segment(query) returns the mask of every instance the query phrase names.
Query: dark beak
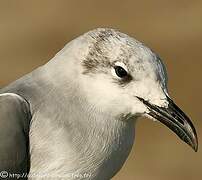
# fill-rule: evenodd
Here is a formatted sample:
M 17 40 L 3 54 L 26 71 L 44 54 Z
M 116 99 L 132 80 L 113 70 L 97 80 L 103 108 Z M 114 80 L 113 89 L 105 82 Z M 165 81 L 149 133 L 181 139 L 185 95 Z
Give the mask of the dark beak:
M 167 98 L 169 104 L 167 108 L 158 106 L 150 103 L 142 98 L 138 97 L 137 98 L 147 106 L 149 110 L 149 112 L 148 114 L 159 121 L 165 125 L 177 134 L 179 138 L 189 145 L 196 151 L 198 150 L 198 143 L 197 134 L 195 129 L 191 121 L 185 113 L 168 97 Z

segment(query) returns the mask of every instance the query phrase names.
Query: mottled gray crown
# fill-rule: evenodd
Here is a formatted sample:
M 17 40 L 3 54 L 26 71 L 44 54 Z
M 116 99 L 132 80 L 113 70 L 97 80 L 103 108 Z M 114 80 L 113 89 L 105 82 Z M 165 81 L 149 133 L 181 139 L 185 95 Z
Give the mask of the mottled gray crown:
M 89 52 L 84 61 L 83 60 L 83 64 L 85 68 L 85 73 L 96 72 L 98 69 L 98 67 L 104 67 L 108 67 L 112 65 L 114 61 L 121 61 L 127 64 L 127 59 L 130 58 L 132 52 L 130 52 L 131 50 L 132 45 L 129 41 L 129 36 L 126 35 L 118 31 L 113 29 L 104 28 L 101 28 L 94 30 L 87 33 L 87 35 L 91 38 L 92 42 L 89 48 Z M 118 55 L 113 59 L 113 54 L 115 50 L 119 51 Z
M 165 68 L 163 64 L 158 55 L 154 53 L 151 49 L 146 46 L 141 42 L 125 34 L 113 29 L 105 28 L 99 28 L 88 32 L 85 34 L 90 40 L 89 50 L 87 55 L 83 61 L 84 70 L 83 74 L 88 74 L 100 72 L 105 72 L 106 74 L 107 67 L 112 67 L 115 62 L 119 61 L 124 63 L 128 68 L 130 72 L 134 72 L 134 69 L 142 69 L 146 71 L 145 66 L 146 61 L 153 64 L 158 77 L 165 85 L 167 81 L 167 77 Z M 132 62 L 133 63 L 129 62 L 132 56 L 135 56 L 136 61 Z M 145 56 L 148 56 L 147 61 Z

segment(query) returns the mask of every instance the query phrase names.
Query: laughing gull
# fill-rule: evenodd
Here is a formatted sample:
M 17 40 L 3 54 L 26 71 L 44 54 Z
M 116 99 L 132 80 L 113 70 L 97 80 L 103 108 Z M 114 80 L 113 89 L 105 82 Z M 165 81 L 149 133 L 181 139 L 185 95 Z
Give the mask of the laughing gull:
M 190 120 L 171 99 L 167 90 L 167 77 L 165 68 L 159 56 L 142 43 L 131 37 L 114 29 L 99 28 L 88 32 L 70 42 L 46 64 L 5 87 L 0 90 L 0 168 L 1 174 L 10 178 L 17 174 L 29 173 L 29 179 L 47 179 L 51 177 L 63 179 L 80 179 L 103 180 L 112 178 L 122 167 L 130 152 L 134 142 L 135 132 L 134 125 L 138 117 L 143 116 L 158 120 L 169 128 L 196 151 L 198 147 L 197 135 L 194 127 Z

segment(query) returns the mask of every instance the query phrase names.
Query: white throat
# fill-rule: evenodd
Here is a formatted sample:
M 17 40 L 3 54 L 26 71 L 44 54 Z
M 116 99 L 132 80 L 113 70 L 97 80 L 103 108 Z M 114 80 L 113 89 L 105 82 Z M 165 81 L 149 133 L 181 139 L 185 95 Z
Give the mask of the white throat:
M 127 158 L 133 145 L 134 137 L 134 120 L 129 120 L 125 121 L 113 118 L 109 115 L 105 115 L 97 111 L 91 107 L 87 106 L 75 97 L 68 96 L 66 106 L 56 102 L 57 104 L 56 112 L 61 112 L 60 116 L 53 112 L 49 112 L 49 108 L 52 109 L 49 103 L 49 107 L 44 104 L 36 108 L 40 111 L 35 112 L 32 125 L 31 124 L 30 135 L 31 167 L 30 174 L 41 172 L 55 176 L 59 176 L 67 174 L 78 174 L 82 175 L 86 173 L 91 175 L 89 179 L 109 179 L 115 175 L 120 169 Z M 46 97 L 46 100 L 51 99 L 50 97 Z M 68 179 L 72 179 L 69 176 Z

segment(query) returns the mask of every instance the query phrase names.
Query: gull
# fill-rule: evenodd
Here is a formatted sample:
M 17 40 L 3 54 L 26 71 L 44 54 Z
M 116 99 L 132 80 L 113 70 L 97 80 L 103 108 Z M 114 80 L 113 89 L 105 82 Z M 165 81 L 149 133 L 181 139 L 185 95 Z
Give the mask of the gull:
M 97 28 L 82 35 L 70 42 L 48 62 L 30 73 L 15 81 L 0 90 L 0 171 L 7 172 L 7 176 L 18 174 L 27 173 L 29 179 L 47 179 L 51 177 L 57 179 L 82 179 L 101 180 L 110 179 L 120 170 L 127 158 L 133 145 L 135 136 L 135 125 L 139 117 L 144 116 L 160 122 L 169 128 L 183 141 L 197 151 L 198 144 L 196 131 L 191 121 L 169 96 L 167 88 L 167 75 L 165 66 L 159 56 L 141 42 L 117 30 L 106 28 Z

